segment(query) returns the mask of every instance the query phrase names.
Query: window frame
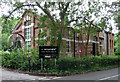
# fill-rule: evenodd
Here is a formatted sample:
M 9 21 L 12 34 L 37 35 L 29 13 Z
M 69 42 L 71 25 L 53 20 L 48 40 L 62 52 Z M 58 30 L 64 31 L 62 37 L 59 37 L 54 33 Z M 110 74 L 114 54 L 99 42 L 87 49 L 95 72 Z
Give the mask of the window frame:
M 70 41 L 66 41 L 66 53 L 71 53 L 71 42 Z
M 26 46 L 28 50 L 31 48 L 31 27 L 28 27 L 29 26 L 31 25 L 31 20 L 26 20 L 24 24 L 25 26 L 26 27 L 28 28 L 26 28 L 25 29 L 25 36 Z

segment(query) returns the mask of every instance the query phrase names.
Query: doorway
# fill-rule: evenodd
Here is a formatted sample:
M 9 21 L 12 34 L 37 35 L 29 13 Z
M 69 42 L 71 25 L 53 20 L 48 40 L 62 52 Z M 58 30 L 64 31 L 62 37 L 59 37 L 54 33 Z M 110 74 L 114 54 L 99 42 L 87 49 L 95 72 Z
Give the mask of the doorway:
M 95 57 L 96 53 L 96 48 L 97 50 L 96 45 L 96 43 L 93 43 L 93 53 L 92 53 Z

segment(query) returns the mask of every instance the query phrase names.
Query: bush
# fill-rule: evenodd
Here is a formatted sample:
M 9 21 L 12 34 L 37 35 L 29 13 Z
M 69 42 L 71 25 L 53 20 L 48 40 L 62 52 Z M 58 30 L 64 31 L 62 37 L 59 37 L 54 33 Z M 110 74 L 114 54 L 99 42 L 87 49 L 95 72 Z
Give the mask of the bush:
M 119 59 L 120 61 L 120 57 L 116 56 L 104 56 L 100 57 L 96 56 L 95 57 L 91 57 L 79 58 L 60 58 L 58 62 L 58 69 L 64 71 L 68 70 L 72 70 L 73 71 L 74 70 L 85 71 L 94 70 L 92 69 L 98 70 L 96 69 L 101 70 L 99 68 L 107 67 L 111 67 L 120 66 Z
M 21 49 L 20 52 L 11 52 L 11 54 L 10 55 L 5 53 L 2 53 L 2 66 L 15 69 L 23 70 L 27 70 L 29 69 L 28 54 L 31 55 L 30 58 L 31 71 L 43 72 L 47 72 L 56 74 L 60 73 L 58 74 L 62 74 L 79 73 L 89 71 L 102 70 L 104 68 L 116 67 L 120 66 L 119 60 L 120 62 L 120 57 L 118 56 L 93 56 L 81 58 L 64 57 L 62 57 L 57 60 L 57 64 L 55 68 L 54 59 L 44 59 L 44 70 L 41 71 L 40 68 L 41 68 L 40 65 L 41 67 L 41 62 L 39 58 L 38 52 L 34 49 L 30 52 L 32 53 L 24 53 Z
M 26 66 L 28 62 L 26 61 L 27 59 L 26 55 L 21 51 L 19 52 L 11 52 L 9 56 L 8 52 L 7 54 L 4 54 L 3 52 L 2 57 L 2 66 L 15 69 L 19 69 L 24 70 L 22 69 L 27 70 L 26 68 L 28 67 Z

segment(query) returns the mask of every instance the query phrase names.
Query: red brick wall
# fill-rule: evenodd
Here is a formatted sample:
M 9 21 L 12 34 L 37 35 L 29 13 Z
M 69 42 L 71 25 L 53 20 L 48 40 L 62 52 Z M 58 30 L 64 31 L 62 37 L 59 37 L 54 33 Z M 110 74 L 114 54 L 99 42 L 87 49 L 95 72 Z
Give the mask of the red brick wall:
M 109 34 L 110 38 L 110 42 L 109 40 L 110 44 L 109 42 L 110 46 L 110 52 L 109 52 L 111 56 L 114 52 L 114 34 L 111 33 Z
M 31 40 L 32 38 L 31 42 L 32 46 L 31 44 L 31 48 L 38 46 L 37 42 L 33 43 L 33 41 L 32 37 L 35 36 L 37 39 L 37 37 L 39 33 L 40 28 L 37 27 L 37 23 L 40 23 L 40 20 L 36 20 L 37 18 L 32 17 L 31 19 L 31 23 L 34 23 L 34 26 L 31 27 Z M 27 14 L 31 15 L 31 13 L 27 13 L 22 16 L 23 18 L 23 20 L 19 21 L 21 22 L 17 24 L 12 33 L 13 33 L 13 35 L 16 39 L 17 35 L 16 34 L 18 33 L 22 35 L 24 38 L 25 36 L 25 29 L 22 29 L 22 26 L 24 26 L 24 21 L 25 23 L 24 19 L 28 19 L 26 17 Z M 109 34 L 111 42 L 110 43 L 111 45 L 110 52 L 114 52 L 114 39 L 113 34 L 109 33 L 111 34 Z M 82 51 L 81 55 L 82 57 L 85 53 L 85 47 L 83 46 L 87 43 L 79 43 L 79 47 L 80 47 Z M 91 52 L 93 48 L 91 47 L 93 47 L 91 42 L 89 42 L 88 47 L 88 52 L 87 52 L 90 56 L 91 54 Z M 96 40 L 99 41 L 99 37 L 104 37 L 104 32 L 100 32 L 97 36 L 98 39 Z M 74 44 L 72 40 L 71 45 L 71 51 L 73 54 L 74 50 Z M 83 42 L 85 40 L 87 39 L 85 39 L 86 35 L 84 35 L 80 37 L 79 35 L 79 41 L 81 41 L 82 39 L 80 38 L 83 38 Z M 67 55 L 66 50 L 66 48 L 62 48 L 62 53 Z M 62 46 L 66 46 L 66 42 L 64 39 L 62 42 Z M 46 26 L 44 29 L 47 29 L 47 35 L 49 35 L 49 28 L 48 30 Z M 94 36 L 90 35 L 90 37 L 89 37 L 92 42 L 93 37 L 92 39 L 92 37 Z M 18 32 L 15 32 L 16 28 L 18 30 L 22 30 Z M 66 32 L 65 36 L 65 38 L 68 38 L 66 35 L 68 32 Z M 48 46 L 50 43 L 50 41 L 48 41 L 47 44 Z M 103 47 L 101 47 L 102 51 L 103 53 Z M 76 53 L 76 56 L 78 56 L 78 53 Z M 23 40 L 21 44 L 22 44 L 23 47 Z M 76 36 L 78 35 L 76 34 L 75 34 Z M 76 39 L 77 41 L 77 36 Z M 39 16 L 38 17 L 39 19 Z

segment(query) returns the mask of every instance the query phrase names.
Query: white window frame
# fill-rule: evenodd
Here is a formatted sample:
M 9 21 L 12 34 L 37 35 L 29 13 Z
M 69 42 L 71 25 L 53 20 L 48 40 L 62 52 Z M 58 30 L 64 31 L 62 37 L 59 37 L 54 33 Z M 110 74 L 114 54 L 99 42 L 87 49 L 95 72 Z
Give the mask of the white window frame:
M 26 40 L 31 39 L 31 28 L 26 28 L 25 31 L 25 38 L 28 39 Z
M 31 46 L 31 28 L 34 24 L 31 23 L 31 24 L 27 26 L 23 26 L 25 29 L 25 37 L 26 45 L 27 49 L 28 49 L 32 48 L 28 46 Z M 28 20 L 27 19 L 27 21 L 28 21 Z M 30 19 L 30 21 L 31 21 L 31 20 Z
M 72 53 L 71 52 L 71 41 L 66 41 L 66 53 Z M 70 39 L 70 30 L 68 30 L 68 33 L 67 38 Z M 68 52 L 68 51 L 69 51 L 70 52 Z
M 70 41 L 66 41 L 66 53 L 71 53 L 71 42 Z M 68 51 L 70 51 L 68 52 Z M 69 44 L 68 43 L 69 43 Z M 69 49 L 69 50 L 68 50 Z

